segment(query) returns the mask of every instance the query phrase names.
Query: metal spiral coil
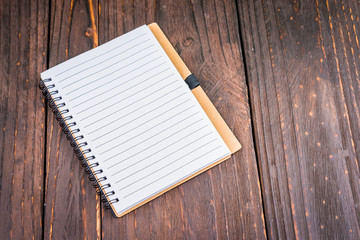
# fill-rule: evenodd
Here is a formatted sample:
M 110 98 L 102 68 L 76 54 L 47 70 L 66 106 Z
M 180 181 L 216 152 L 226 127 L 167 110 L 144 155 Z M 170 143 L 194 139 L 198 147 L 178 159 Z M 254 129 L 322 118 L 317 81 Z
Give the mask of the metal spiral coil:
M 103 173 L 103 169 L 96 169 L 101 165 L 97 162 L 89 162 L 96 159 L 95 155 L 85 156 L 91 152 L 91 148 L 83 149 L 89 144 L 84 140 L 84 136 L 80 132 L 80 128 L 73 128 L 78 124 L 74 121 L 70 121 L 74 118 L 70 113 L 69 109 L 65 108 L 66 104 L 63 102 L 57 103 L 63 99 L 61 96 L 55 96 L 59 94 L 59 92 L 55 87 L 55 83 L 46 85 L 44 84 L 52 81 L 51 77 L 40 81 L 39 86 L 53 113 L 54 113 L 55 117 L 67 138 L 70 142 L 70 144 L 73 148 L 74 152 L 79 160 L 81 161 L 86 173 L 89 174 L 90 181 L 94 181 L 92 185 L 96 188 L 97 193 L 101 196 L 100 199 L 104 204 L 105 208 L 110 208 L 113 203 L 119 202 L 119 198 L 109 198 L 115 195 L 115 191 L 105 192 L 105 189 L 110 189 L 112 184 L 108 183 L 101 184 L 101 182 L 107 181 L 107 177 L 103 176 L 98 178 L 95 175 Z

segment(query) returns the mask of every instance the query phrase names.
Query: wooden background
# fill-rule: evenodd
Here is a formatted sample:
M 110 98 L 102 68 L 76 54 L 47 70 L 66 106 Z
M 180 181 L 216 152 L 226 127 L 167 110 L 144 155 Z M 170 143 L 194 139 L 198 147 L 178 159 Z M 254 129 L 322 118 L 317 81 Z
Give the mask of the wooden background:
M 180 1 L 148 0 L 48 1 L 2 0 L 0 4 L 0 239 L 242 239 L 360 239 L 360 233 L 360 76 L 360 1 L 352 0 L 296 0 Z M 190 69 L 199 78 L 204 89 L 244 147 L 229 160 L 191 180 L 121 218 L 116 219 L 101 204 L 88 179 L 37 86 L 42 71 L 144 24 L 154 22 L 158 23 Z

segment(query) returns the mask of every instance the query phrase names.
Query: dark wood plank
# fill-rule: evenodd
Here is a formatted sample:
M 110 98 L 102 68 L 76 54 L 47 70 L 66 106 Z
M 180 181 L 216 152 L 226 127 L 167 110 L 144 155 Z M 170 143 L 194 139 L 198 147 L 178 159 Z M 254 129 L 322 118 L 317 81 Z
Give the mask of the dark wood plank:
M 0 1 L 0 54 L 1 58 L 0 69 L 0 179 L 0 239 L 41 239 L 42 233 L 43 187 L 44 146 L 45 138 L 44 119 L 45 121 L 44 106 L 42 95 L 37 86 L 39 73 L 46 68 L 47 42 L 48 3 L 44 1 L 25 2 L 21 1 Z
M 73 150 L 54 117 L 50 109 L 48 109 L 47 124 L 46 169 L 46 175 L 44 229 L 44 239 L 96 239 L 101 237 L 101 227 L 100 206 L 99 199 L 96 192 L 73 152 Z M 86 51 L 97 45 L 97 31 L 95 27 L 97 23 L 97 19 L 98 5 L 89 1 L 52 1 L 51 6 L 49 58 L 49 68 L 81 53 Z
M 203 87 L 243 145 L 243 149 L 225 162 L 178 187 L 119 219 L 114 219 L 108 211 L 102 211 L 103 239 L 126 238 L 130 239 L 137 238 L 193 239 L 256 238 L 262 239 L 266 237 L 261 198 L 260 188 L 253 143 L 246 86 L 240 44 L 238 22 L 235 2 L 205 1 L 155 1 L 100 1 L 99 32 L 100 44 L 144 24 L 148 24 L 154 21 L 158 23 L 189 67 L 199 77 Z
M 237 2 L 241 25 L 241 34 L 243 41 L 252 112 L 265 206 L 266 225 L 270 238 L 291 239 L 360 239 L 360 187 L 359 174 L 360 144 L 360 121 L 359 117 L 360 91 L 359 71 L 360 73 L 359 22 L 360 10 L 358 1 L 299 1 L 246 0 Z

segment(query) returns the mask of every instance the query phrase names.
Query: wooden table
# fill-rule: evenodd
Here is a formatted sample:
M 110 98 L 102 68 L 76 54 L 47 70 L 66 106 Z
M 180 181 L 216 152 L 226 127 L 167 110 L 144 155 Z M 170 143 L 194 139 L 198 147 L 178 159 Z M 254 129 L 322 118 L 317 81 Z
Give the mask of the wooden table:
M 277 1 L 273 0 L 205 1 L 104 1 L 33 1 L 5 0 L 0 2 L 0 144 L 0 239 L 136 239 L 266 239 L 360 239 L 360 234 L 360 76 L 360 1 L 340 0 Z M 39 74 L 44 70 L 142 25 L 154 22 L 158 23 L 192 72 L 198 76 L 204 89 L 243 145 L 243 149 L 225 162 L 121 218 L 114 218 L 101 204 L 93 188 L 38 88 Z

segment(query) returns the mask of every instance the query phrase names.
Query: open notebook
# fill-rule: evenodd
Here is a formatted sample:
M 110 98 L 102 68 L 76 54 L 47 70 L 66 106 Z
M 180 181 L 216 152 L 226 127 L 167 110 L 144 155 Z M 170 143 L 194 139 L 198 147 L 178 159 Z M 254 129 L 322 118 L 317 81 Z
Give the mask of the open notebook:
M 83 162 L 103 199 L 118 217 L 123 215 L 227 158 L 241 147 L 239 143 L 198 84 L 197 80 L 189 71 L 158 26 L 154 23 L 134 30 L 102 45 L 64 62 L 42 73 L 40 86 L 76 153 Z

